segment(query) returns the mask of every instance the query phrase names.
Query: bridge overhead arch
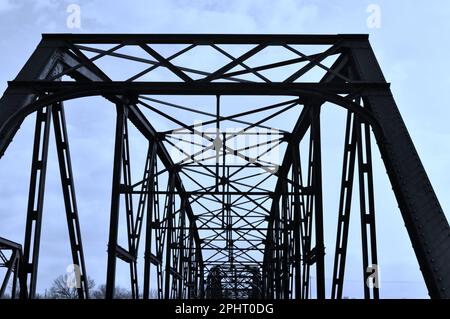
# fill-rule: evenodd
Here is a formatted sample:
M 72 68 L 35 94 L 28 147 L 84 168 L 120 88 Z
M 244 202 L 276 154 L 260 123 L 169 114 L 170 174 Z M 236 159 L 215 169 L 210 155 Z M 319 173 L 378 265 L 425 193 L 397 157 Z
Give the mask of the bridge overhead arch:
M 130 265 L 130 281 L 133 298 L 148 298 L 151 287 L 150 272 L 153 267 L 157 271 L 156 289 L 159 298 L 202 298 L 217 294 L 212 289 L 220 289 L 224 298 L 310 298 L 310 270 L 315 269 L 316 298 L 325 298 L 326 289 L 321 154 L 321 108 L 326 101 L 339 106 L 347 111 L 343 166 L 331 292 L 331 298 L 342 298 L 345 271 L 351 198 L 358 186 L 364 269 L 377 263 L 375 213 L 370 135 L 374 134 L 430 295 L 435 298 L 447 298 L 450 285 L 450 232 L 448 223 L 429 181 L 371 48 L 366 35 L 100 35 L 46 34 L 15 80 L 10 82 L 0 102 L 0 154 L 4 153 L 25 117 L 33 112 L 37 113 L 31 184 L 20 279 L 22 297 L 33 297 L 35 293 L 50 120 L 54 126 L 73 260 L 81 269 L 79 298 L 89 298 L 65 119 L 63 101 L 88 96 L 102 96 L 115 105 L 117 110 L 109 240 L 108 245 L 107 298 L 114 298 L 116 259 L 122 259 Z M 144 172 L 138 182 L 131 181 L 128 123 L 132 123 L 149 142 Z M 262 96 L 274 103 L 245 107 L 227 106 L 228 96 Z M 208 108 L 188 107 L 177 102 L 178 96 L 209 96 Z M 118 219 L 123 212 L 127 217 L 128 249 L 117 244 Z M 136 265 L 141 236 L 145 252 L 144 280 L 139 280 Z M 365 298 L 379 298 L 378 287 L 363 286 Z M 237 137 L 257 135 L 258 141 L 241 146 Z M 271 162 L 270 153 L 281 148 L 284 156 Z M 309 147 L 307 154 L 300 154 L 299 143 L 306 140 Z M 158 180 L 161 174 L 168 174 L 167 182 L 163 187 Z M 231 132 L 232 124 L 238 124 L 244 128 Z M 366 271 L 362 280 L 363 284 L 372 274 Z M 120 210 L 120 200 L 125 202 L 125 213 Z M 186 113 L 201 119 L 197 124 Z M 140 66 L 136 69 L 126 66 L 130 62 Z

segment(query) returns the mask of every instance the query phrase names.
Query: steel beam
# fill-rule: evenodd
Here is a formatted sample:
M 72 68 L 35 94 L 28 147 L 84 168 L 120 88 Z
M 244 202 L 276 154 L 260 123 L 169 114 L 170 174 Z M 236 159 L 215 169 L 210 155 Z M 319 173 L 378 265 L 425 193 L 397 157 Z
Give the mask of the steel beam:
M 402 215 L 430 296 L 434 298 L 450 298 L 450 239 L 450 227 L 423 166 L 409 134 L 390 91 L 380 94 L 369 94 L 363 98 L 367 108 L 373 115 L 383 131 L 373 131 Z M 356 73 L 360 80 L 381 82 L 385 80 L 369 42 L 352 44 L 351 54 Z
M 77 287 L 78 297 L 81 299 L 89 298 L 89 294 L 88 279 L 86 271 L 79 218 L 75 190 L 70 153 L 69 142 L 65 118 L 64 108 L 62 103 L 57 103 L 51 107 L 58 160 L 65 207 L 66 217 L 71 248 L 72 259 L 73 263 L 78 269 L 75 270 L 77 275 Z
M 19 274 L 21 270 L 22 256 L 22 246 L 19 244 L 11 241 L 4 238 L 0 237 L 0 267 L 6 267 L 7 269 L 0 287 L 0 299 L 4 298 L 8 283 L 10 282 L 11 275 L 13 275 L 12 281 L 11 294 L 11 299 L 16 299 L 17 289 L 17 283 L 19 279 Z M 26 294 L 26 286 L 21 282 L 19 282 L 20 292 L 22 294 Z M 10 257 L 8 258 L 4 255 L 4 251 L 10 251 Z
M 22 271 L 21 270 L 22 281 L 25 282 L 28 288 L 28 294 L 22 298 L 35 298 L 39 255 L 41 231 L 43 209 L 45 186 L 48 154 L 49 136 L 51 121 L 51 105 L 49 107 L 39 110 L 36 115 L 36 124 L 35 129 L 30 182 L 24 244 L 24 253 Z
M 165 259 L 165 275 L 164 284 L 165 282 L 164 295 L 165 299 L 169 299 L 171 297 L 170 290 L 170 282 L 176 280 L 171 274 L 170 270 L 172 266 L 171 264 L 172 254 L 172 240 L 174 230 L 173 229 L 174 213 L 173 215 L 174 203 L 174 194 L 169 193 L 166 200 L 165 210 L 166 216 L 163 218 L 167 220 L 166 240 L 165 250 L 166 254 Z M 174 189 L 174 175 L 171 171 L 169 178 L 169 189 Z
M 296 44 L 323 45 L 332 44 L 338 41 L 367 41 L 369 35 L 365 34 L 304 35 L 266 34 L 192 34 L 65 34 L 42 34 L 43 40 L 60 41 L 69 41 L 73 43 L 83 43 L 87 44 L 91 43 L 108 44 L 120 43 L 124 42 L 129 43 L 135 43 L 140 42 L 158 44 L 183 44 L 190 43 L 199 45 L 220 44 L 259 44 L 261 43 L 271 45 Z
M 363 277 L 364 295 L 366 299 L 379 299 L 379 289 L 378 266 L 375 219 L 375 207 L 372 163 L 371 140 L 370 129 L 368 125 L 362 124 L 356 118 L 358 139 L 357 151 L 358 155 L 359 194 L 360 200 L 360 218 L 362 243 Z M 375 271 L 375 277 L 373 281 L 371 277 Z
M 29 93 L 27 94 L 46 92 L 57 93 L 61 92 L 65 94 L 67 99 L 77 98 L 80 92 L 83 92 L 83 96 L 90 96 L 104 94 L 112 94 L 130 96 L 141 94 L 148 95 L 265 95 L 299 96 L 303 93 L 308 94 L 319 93 L 322 91 L 331 94 L 379 93 L 389 89 L 390 84 L 385 82 L 369 81 L 364 81 L 348 83 L 326 83 L 304 82 L 282 83 L 278 82 L 264 83 L 253 82 L 245 83 L 217 82 L 148 82 L 144 81 L 134 82 L 119 81 L 107 82 L 99 82 L 94 86 L 88 83 L 68 81 L 15 81 L 8 82 L 8 87 L 14 93 Z
M 150 271 L 151 259 L 151 254 L 152 238 L 154 205 L 155 179 L 155 170 L 156 152 L 157 144 L 153 142 L 148 142 L 150 143 L 149 148 L 147 159 L 146 169 L 148 170 L 147 177 L 147 201 L 145 241 L 144 268 L 144 282 L 143 299 L 149 299 L 150 293 L 150 281 L 151 275 Z
M 128 108 L 122 104 L 117 104 L 116 107 L 117 111 L 117 115 L 115 133 L 115 142 L 113 168 L 113 170 L 111 204 L 110 225 L 109 230 L 108 253 L 107 275 L 106 282 L 106 299 L 111 299 L 114 297 L 116 269 L 117 247 L 119 218 L 120 206 L 120 189 L 121 179 L 122 157 L 124 146 L 124 139 L 125 127 L 128 115 Z
M 131 159 L 129 141 L 128 124 L 126 120 L 124 124 L 122 158 L 122 166 L 123 182 L 121 191 L 124 195 L 125 199 L 126 226 L 127 230 L 128 252 L 132 257 L 128 259 L 130 271 L 130 282 L 132 297 L 134 299 L 139 299 L 139 291 L 137 273 L 137 253 L 135 244 L 137 239 L 136 236 L 134 219 L 133 200 L 132 194 L 125 191 L 131 187 L 132 182 L 131 175 Z
M 313 151 L 312 164 L 312 185 L 314 193 L 314 206 L 315 238 L 316 260 L 316 274 L 317 296 L 318 299 L 325 299 L 325 261 L 324 257 L 325 253 L 323 226 L 322 180 L 321 155 L 321 143 L 320 120 L 320 104 L 311 105 L 311 131 Z
M 348 238 L 350 220 L 353 186 L 357 139 L 360 134 L 358 134 L 358 127 L 360 124 L 353 113 L 348 112 L 347 116 L 342 171 L 339 206 L 338 217 L 338 223 L 334 261 L 331 299 L 342 299 L 344 280 Z

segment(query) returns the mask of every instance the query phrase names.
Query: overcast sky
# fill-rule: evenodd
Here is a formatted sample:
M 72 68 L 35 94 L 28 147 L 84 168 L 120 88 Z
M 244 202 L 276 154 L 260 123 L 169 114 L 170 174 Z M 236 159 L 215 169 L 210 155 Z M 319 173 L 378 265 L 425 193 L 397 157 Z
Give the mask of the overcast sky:
M 202 0 L 57 1 L 45 0 L 0 0 L 0 92 L 4 92 L 8 81 L 13 79 L 38 44 L 42 33 L 278 33 L 305 34 L 368 33 L 376 55 L 387 80 L 392 83 L 391 87 L 398 106 L 446 215 L 450 218 L 450 173 L 447 168 L 450 161 L 450 127 L 448 123 L 450 112 L 446 97 L 450 85 L 449 68 L 445 63 L 450 47 L 447 34 L 450 30 L 450 3 L 446 1 L 370 1 L 232 0 L 224 1 Z M 98 97 L 68 103 L 67 112 L 80 215 L 86 249 L 87 270 L 98 284 L 105 282 L 106 248 L 115 111 Z M 377 163 L 374 168 L 376 177 L 378 232 L 379 237 L 382 297 L 426 298 L 427 294 L 396 203 L 376 151 Z M 0 236 L 22 243 L 25 219 L 34 118 L 30 116 L 24 123 L 4 157 L 0 161 Z M 38 289 L 42 292 L 58 274 L 63 274 L 70 260 L 67 235 L 54 146 L 51 142 L 50 151 Z M 67 7 L 75 2 L 81 9 L 81 28 L 69 28 L 67 24 Z M 360 296 L 360 290 L 350 287 L 360 276 L 360 269 L 350 268 L 347 274 L 349 289 L 346 294 L 352 297 Z M 374 5 L 379 6 L 381 19 L 377 28 L 366 21 Z M 323 144 L 342 157 L 342 144 L 335 147 L 331 138 Z M 358 258 L 358 246 L 350 241 L 349 261 Z M 119 267 L 118 283 L 126 288 L 126 268 Z M 326 124 L 332 126 L 333 112 L 324 115 Z M 137 148 L 144 141 L 136 139 Z

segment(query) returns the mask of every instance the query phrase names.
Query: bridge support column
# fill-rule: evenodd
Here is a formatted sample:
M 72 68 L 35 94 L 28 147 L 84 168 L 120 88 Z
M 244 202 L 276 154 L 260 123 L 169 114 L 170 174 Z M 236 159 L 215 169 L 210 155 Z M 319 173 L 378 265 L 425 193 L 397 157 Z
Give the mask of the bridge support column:
M 32 299 L 35 298 L 40 244 L 42 218 L 46 175 L 51 115 L 52 106 L 48 106 L 37 111 L 36 116 L 36 125 L 35 130 L 29 193 L 24 244 L 23 264 L 21 271 L 22 280 L 28 288 L 28 292 L 22 291 L 22 298 L 28 298 Z
M 124 143 L 125 126 L 127 119 L 127 107 L 122 104 L 117 104 L 116 107 L 117 113 L 115 135 L 115 146 L 114 153 L 112 187 L 111 208 L 109 232 L 108 251 L 107 276 L 106 283 L 106 299 L 110 299 L 114 298 L 116 267 L 116 262 L 118 243 L 117 244 L 118 236 L 119 217 L 120 205 L 120 188 L 121 180 L 122 158 Z

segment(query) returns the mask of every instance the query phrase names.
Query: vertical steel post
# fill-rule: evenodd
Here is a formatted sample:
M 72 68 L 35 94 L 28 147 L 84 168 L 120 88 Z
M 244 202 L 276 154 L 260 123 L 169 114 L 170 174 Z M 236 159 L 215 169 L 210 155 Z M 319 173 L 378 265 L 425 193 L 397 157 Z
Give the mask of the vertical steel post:
M 181 198 L 181 205 L 179 213 L 180 214 L 179 219 L 179 226 L 178 224 L 179 229 L 178 236 L 179 236 L 178 241 L 179 258 L 178 263 L 178 271 L 179 275 L 178 280 L 178 299 L 182 299 L 183 293 L 183 281 L 186 274 L 184 272 L 184 262 L 185 258 L 184 253 L 185 248 L 184 244 L 185 230 L 185 211 L 186 201 L 185 203 L 186 198 Z
M 316 260 L 316 269 L 317 299 L 325 299 L 325 271 L 324 250 L 323 217 L 322 186 L 321 150 L 320 116 L 320 111 L 321 103 L 315 103 L 311 108 L 311 132 L 313 139 L 313 181 L 314 203 L 315 236 Z
M 86 271 L 81 234 L 78 212 L 72 168 L 68 136 L 66 125 L 64 109 L 62 103 L 57 103 L 52 106 L 52 112 L 57 153 L 61 180 L 61 184 L 63 193 L 67 223 L 70 241 L 72 258 L 73 263 L 77 268 L 76 273 L 79 278 L 77 278 L 77 287 L 78 297 L 81 299 L 89 298 L 89 294 L 88 279 Z
M 204 299 L 205 297 L 205 281 L 204 283 L 205 275 L 205 267 L 203 262 L 200 262 L 199 269 L 199 293 L 200 299 Z M 197 260 L 200 261 L 201 257 L 201 247 L 197 247 Z
M 216 154 L 215 161 L 216 161 L 215 166 L 215 191 L 218 192 L 219 190 L 219 180 L 220 182 L 219 173 L 219 168 L 220 150 L 220 146 L 221 148 L 223 144 L 219 145 L 220 131 L 220 95 L 216 95 L 216 132 L 215 141 L 214 145 Z M 222 222 L 223 224 L 224 216 L 224 210 L 222 213 Z M 225 149 L 222 151 L 225 152 Z
M 313 218 L 314 200 L 313 182 L 314 168 L 314 147 L 313 135 L 310 129 L 309 145 L 307 182 L 306 205 L 306 210 L 303 219 L 302 224 L 304 239 L 302 244 L 304 261 L 303 261 L 302 284 L 302 298 L 307 300 L 310 296 L 310 267 L 312 264 L 312 253 L 311 249 L 312 241 Z M 308 106 L 307 112 L 310 118 L 311 113 L 311 107 Z
M 294 196 L 293 194 L 294 210 L 293 230 L 294 242 L 294 261 L 295 283 L 295 298 L 300 300 L 302 291 L 301 288 L 301 249 L 303 237 L 302 234 L 302 225 L 300 193 L 301 181 L 301 167 L 299 149 L 299 145 L 294 145 L 293 150 L 293 163 L 292 167 L 293 181 L 293 188 Z
M 12 299 L 16 299 L 17 290 L 17 286 L 18 276 L 20 272 L 21 253 L 17 250 L 15 253 L 14 268 L 13 280 L 12 285 L 12 290 L 11 297 Z
M 136 237 L 134 221 L 133 196 L 131 187 L 132 183 L 131 172 L 131 163 L 129 143 L 128 123 L 125 121 L 124 125 L 122 161 L 124 193 L 125 199 L 126 225 L 127 231 L 128 251 L 132 259 L 128 260 L 130 272 L 130 282 L 132 297 L 132 299 L 139 299 L 139 292 L 137 274 L 137 253 L 135 245 L 136 241 Z
M 372 164 L 371 152 L 370 129 L 368 124 L 364 123 L 359 123 L 358 119 L 354 119 L 358 122 L 358 161 L 359 183 L 361 224 L 362 246 L 363 265 L 364 295 L 366 299 L 370 299 L 371 295 L 375 299 L 379 299 L 379 288 L 377 282 L 373 283 L 373 287 L 369 287 L 369 277 L 371 274 L 369 267 L 378 266 L 376 242 L 375 213 Z
M 110 299 L 114 298 L 115 283 L 116 261 L 119 219 L 120 203 L 120 189 L 121 179 L 122 159 L 122 155 L 124 144 L 124 130 L 128 112 L 126 105 L 122 104 L 116 104 L 117 113 L 115 135 L 115 144 L 113 164 L 112 192 L 111 197 L 111 203 L 110 226 L 109 230 L 108 253 L 107 275 L 106 284 L 106 299 Z
M 344 149 L 343 165 L 341 181 L 340 198 L 339 207 L 337 235 L 334 262 L 332 286 L 331 299 L 340 299 L 342 298 L 347 248 L 350 218 L 353 186 L 355 161 L 356 155 L 356 148 L 358 133 L 358 122 L 354 114 L 349 111 L 347 115 Z
M 187 293 L 187 297 L 190 299 L 195 298 L 193 293 L 195 289 L 194 266 L 195 268 L 194 252 L 194 248 L 193 250 L 194 240 L 192 234 L 192 226 L 190 223 L 189 227 L 189 231 L 188 238 L 189 242 L 188 255 L 188 262 L 187 269 L 188 273 L 187 278 L 188 278 Z
M 175 176 L 173 170 L 169 174 L 169 179 L 168 181 L 169 185 L 168 189 L 169 189 L 167 201 L 166 212 L 167 225 L 166 236 L 167 236 L 166 240 L 166 247 L 165 270 L 165 290 L 164 288 L 165 299 L 170 299 L 170 291 L 171 269 L 172 243 L 173 221 L 174 215 L 173 217 L 174 195 L 174 180 Z M 174 276 L 172 276 L 172 280 L 174 280 Z
M 284 181 L 282 186 L 281 205 L 281 215 L 282 237 L 282 252 L 282 256 L 281 260 L 282 268 L 281 266 L 282 274 L 282 298 L 287 299 L 289 298 L 289 274 L 290 270 L 289 263 L 289 253 L 290 249 L 289 244 L 289 221 L 288 210 L 287 181 Z
M 43 209 L 47 163 L 49 137 L 51 114 L 51 106 L 37 110 L 36 117 L 36 125 L 35 130 L 30 183 L 27 212 L 26 226 L 24 244 L 24 254 L 23 260 L 24 264 L 21 268 L 21 274 L 23 282 L 28 288 L 28 295 L 21 298 L 29 298 L 31 299 L 35 297 L 39 256 L 40 240 Z
M 275 241 L 274 245 L 275 251 L 275 298 L 280 300 L 282 291 L 281 272 L 282 272 L 281 265 L 281 256 L 280 251 L 281 245 L 280 226 L 279 228 L 280 223 L 279 218 L 280 220 L 279 203 L 275 205 L 274 219 L 274 223 Z
M 155 165 L 156 157 L 157 143 L 153 141 L 150 141 L 149 149 L 148 162 L 148 168 L 149 170 L 147 184 L 147 188 L 148 192 L 147 197 L 146 227 L 145 251 L 144 258 L 144 284 L 143 299 L 149 299 L 150 293 L 151 258 L 152 234 L 153 226 L 152 228 L 153 218 L 154 201 L 155 181 Z

